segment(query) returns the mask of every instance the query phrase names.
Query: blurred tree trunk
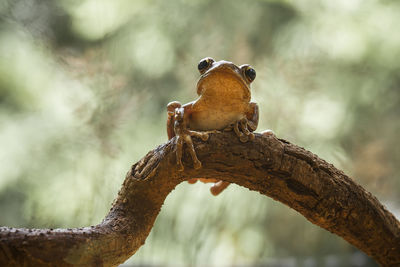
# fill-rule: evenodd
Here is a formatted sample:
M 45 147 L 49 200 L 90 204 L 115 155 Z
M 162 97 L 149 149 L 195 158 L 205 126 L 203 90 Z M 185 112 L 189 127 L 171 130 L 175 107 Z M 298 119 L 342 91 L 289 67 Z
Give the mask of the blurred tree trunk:
M 217 178 L 243 186 L 273 198 L 296 210 L 313 223 L 340 236 L 370 256 L 383 266 L 400 266 L 400 224 L 396 219 L 377 199 L 332 165 L 304 149 L 272 136 L 267 137 L 256 134 L 256 140 L 242 144 L 232 133 L 212 134 L 207 142 L 194 140 L 198 155 L 204 166 L 199 171 L 192 168 L 191 157 L 185 153 L 184 158 L 185 172 L 177 171 L 175 157 L 175 138 L 151 151 L 131 168 L 109 213 L 99 225 L 89 227 L 70 229 L 22 229 L 0 227 L 0 266 L 7 266 L 115 266 L 122 263 L 135 253 L 144 242 L 153 226 L 155 220 L 166 197 L 178 184 L 190 178 Z

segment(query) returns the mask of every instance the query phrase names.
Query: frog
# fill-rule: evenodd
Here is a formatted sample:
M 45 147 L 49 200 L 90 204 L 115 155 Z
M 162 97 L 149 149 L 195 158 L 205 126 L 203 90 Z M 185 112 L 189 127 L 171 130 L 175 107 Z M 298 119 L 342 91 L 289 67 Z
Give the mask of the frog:
M 253 140 L 255 136 L 253 132 L 257 129 L 259 118 L 259 108 L 257 103 L 251 101 L 251 93 L 250 84 L 256 79 L 256 72 L 252 66 L 245 64 L 238 66 L 231 62 L 223 60 L 217 61 L 210 57 L 201 59 L 197 67 L 200 74 L 196 89 L 198 96 L 196 100 L 183 105 L 178 101 L 173 101 L 167 104 L 167 134 L 169 140 L 176 136 L 176 162 L 179 171 L 183 171 L 184 167 L 182 163 L 182 151 L 185 143 L 188 148 L 193 161 L 193 167 L 198 170 L 202 165 L 197 157 L 191 137 L 195 137 L 207 141 L 210 133 L 214 132 L 229 131 L 233 131 L 237 136 L 241 142 L 247 142 Z M 199 180 L 205 183 L 214 183 L 210 190 L 213 195 L 218 195 L 231 183 L 220 180 L 208 178 L 194 178 L 187 181 L 192 184 Z

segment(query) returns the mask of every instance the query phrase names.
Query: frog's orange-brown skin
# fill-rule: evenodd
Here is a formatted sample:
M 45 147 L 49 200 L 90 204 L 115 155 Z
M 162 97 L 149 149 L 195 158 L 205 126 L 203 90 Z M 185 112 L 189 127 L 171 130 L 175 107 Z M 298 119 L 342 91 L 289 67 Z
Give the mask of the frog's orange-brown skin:
M 251 132 L 256 130 L 258 124 L 259 114 L 258 106 L 255 102 L 250 102 L 251 97 L 250 86 L 251 80 L 246 75 L 246 71 L 252 68 L 248 65 L 243 65 L 239 67 L 231 62 L 225 61 L 220 61 L 216 62 L 210 58 L 206 58 L 199 62 L 199 68 L 201 75 L 197 85 L 198 99 L 182 106 L 179 102 L 175 101 L 168 104 L 167 108 L 168 112 L 167 127 L 168 138 L 171 139 L 176 135 L 174 128 L 174 113 L 176 108 L 182 108 L 183 112 L 184 126 L 193 131 L 223 130 L 231 126 L 242 142 L 244 142 L 255 137 Z M 230 184 L 219 180 L 210 190 L 214 195 L 218 194 Z M 202 182 L 215 182 L 215 179 L 201 179 Z M 200 69 L 200 64 L 206 62 L 208 65 L 204 68 Z M 191 184 L 197 180 L 190 180 Z
M 172 139 L 175 136 L 174 123 L 175 122 L 174 117 L 175 109 L 178 108 L 183 108 L 183 111 L 185 123 L 186 126 L 188 123 L 188 121 L 191 110 L 191 106 L 194 102 L 195 101 L 185 104 L 183 107 L 179 101 L 174 101 L 170 102 L 167 106 L 168 115 L 167 124 L 167 128 L 168 140 Z

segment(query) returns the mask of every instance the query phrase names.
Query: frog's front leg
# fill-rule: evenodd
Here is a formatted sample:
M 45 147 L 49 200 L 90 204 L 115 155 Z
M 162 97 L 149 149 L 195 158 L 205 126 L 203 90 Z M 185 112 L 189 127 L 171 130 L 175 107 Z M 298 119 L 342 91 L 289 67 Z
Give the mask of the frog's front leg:
M 177 106 L 175 109 L 173 119 L 167 123 L 168 131 L 170 128 L 169 124 L 173 121 L 173 135 L 177 137 L 176 149 L 176 156 L 177 160 L 178 170 L 183 171 L 184 168 L 181 159 L 182 159 L 183 149 L 184 144 L 186 143 L 193 161 L 193 165 L 195 169 L 201 168 L 201 163 L 198 159 L 195 151 L 191 137 L 195 136 L 202 139 L 205 142 L 208 138 L 208 134 L 202 132 L 192 131 L 187 128 L 187 122 L 189 118 L 191 110 L 191 104 L 188 104 L 181 107 L 179 102 L 173 102 L 168 105 L 169 110 L 173 108 L 171 107 Z M 169 132 L 169 137 L 173 136 Z M 170 110 L 167 111 L 170 112 Z M 168 114 L 171 115 L 171 113 Z
M 180 102 L 176 101 L 174 101 L 167 104 L 167 128 L 168 140 L 172 139 L 175 135 L 174 126 L 175 118 L 174 120 L 175 115 L 175 111 L 176 109 L 181 107 L 182 106 Z
M 202 164 L 201 163 L 197 157 L 193 144 L 191 137 L 191 135 L 186 135 L 182 138 L 184 138 L 186 144 L 187 144 L 189 151 L 189 152 L 191 156 L 193 161 L 193 165 L 194 169 L 198 169 L 201 168 Z

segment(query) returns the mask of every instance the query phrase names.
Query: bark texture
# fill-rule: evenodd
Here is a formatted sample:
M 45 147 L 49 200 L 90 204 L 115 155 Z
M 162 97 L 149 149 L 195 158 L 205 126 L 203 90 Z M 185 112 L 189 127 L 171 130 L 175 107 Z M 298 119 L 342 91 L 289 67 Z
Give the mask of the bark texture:
M 191 157 L 185 149 L 184 159 L 185 171 L 181 172 L 177 171 L 175 151 L 175 138 L 151 151 L 143 158 L 131 167 L 109 213 L 99 225 L 84 228 L 66 229 L 21 229 L 0 227 L 0 266 L 116 266 L 122 263 L 137 251 L 144 243 L 167 195 L 180 183 L 191 178 L 216 178 L 243 186 L 279 201 L 296 210 L 313 223 L 340 236 L 370 256 L 383 266 L 400 266 L 400 223 L 376 198 L 335 167 L 306 150 L 274 136 L 263 136 L 257 133 L 255 140 L 242 144 L 233 133 L 211 134 L 207 142 L 193 138 L 198 157 L 204 166 L 199 170 L 193 169 Z

